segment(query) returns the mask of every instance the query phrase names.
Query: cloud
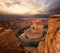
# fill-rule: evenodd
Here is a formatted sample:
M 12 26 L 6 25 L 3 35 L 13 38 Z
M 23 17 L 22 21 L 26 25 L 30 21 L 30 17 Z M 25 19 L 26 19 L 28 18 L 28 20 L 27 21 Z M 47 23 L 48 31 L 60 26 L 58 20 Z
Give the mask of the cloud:
M 0 13 L 9 14 L 15 14 L 24 15 L 29 14 L 27 15 L 32 14 L 39 14 L 50 13 L 51 10 L 55 10 L 54 9 L 59 7 L 59 5 L 58 1 L 60 2 L 59 0 L 8 0 L 9 1 L 5 0 L 0 0 Z

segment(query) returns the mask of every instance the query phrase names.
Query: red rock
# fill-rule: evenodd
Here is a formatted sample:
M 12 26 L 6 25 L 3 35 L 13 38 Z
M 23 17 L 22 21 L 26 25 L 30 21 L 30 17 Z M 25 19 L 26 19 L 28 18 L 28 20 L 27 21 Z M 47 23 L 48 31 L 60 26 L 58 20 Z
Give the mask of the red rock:
M 49 17 L 48 26 L 49 26 L 48 31 L 44 41 L 43 41 L 43 43 L 41 43 L 42 41 L 40 42 L 38 46 L 38 52 L 40 53 L 41 51 L 39 51 L 39 50 L 42 50 L 43 53 L 60 53 L 60 14 L 59 15 L 53 15 Z M 45 49 L 43 50 L 43 49 Z M 41 44 L 40 44 L 41 43 Z M 42 45 L 42 46 L 41 45 Z M 44 46 L 44 47 L 43 47 Z
M 24 32 L 25 35 L 30 39 L 34 39 L 39 38 L 43 36 L 44 26 L 42 23 L 42 20 L 40 19 L 34 19 L 33 18 L 31 27 Z
M 21 53 L 19 52 L 23 53 L 21 52 L 25 50 L 22 49 L 20 49 L 22 48 L 18 46 L 22 43 L 20 43 L 17 41 L 15 36 L 12 30 L 10 29 L 6 29 L 8 30 L 4 30 L 0 35 L 0 53 Z

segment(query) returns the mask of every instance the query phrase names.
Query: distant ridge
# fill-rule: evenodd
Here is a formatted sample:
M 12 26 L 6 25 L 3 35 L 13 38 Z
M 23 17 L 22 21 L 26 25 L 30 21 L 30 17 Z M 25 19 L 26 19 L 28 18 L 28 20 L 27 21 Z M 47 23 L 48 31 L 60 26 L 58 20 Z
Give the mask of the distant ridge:
M 42 14 L 30 15 L 26 16 L 28 15 L 24 16 L 26 15 L 6 15 L 0 14 L 0 19 L 5 19 L 3 18 L 7 19 L 16 18 L 47 18 L 52 14 Z

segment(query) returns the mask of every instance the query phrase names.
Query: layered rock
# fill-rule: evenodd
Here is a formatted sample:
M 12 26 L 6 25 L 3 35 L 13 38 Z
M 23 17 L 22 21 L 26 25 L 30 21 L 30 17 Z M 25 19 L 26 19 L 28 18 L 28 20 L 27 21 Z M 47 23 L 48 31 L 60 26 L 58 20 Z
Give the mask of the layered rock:
M 13 32 L 11 29 L 4 30 L 2 31 L 2 28 L 0 30 L 1 33 L 0 33 L 0 53 L 22 53 L 24 51 L 24 49 L 22 49 L 22 44 L 17 41 L 15 36 Z M 2 31 L 2 32 L 1 31 Z
M 58 15 L 54 15 L 49 17 L 48 26 L 49 26 L 47 34 L 45 38 L 45 40 L 41 41 L 38 46 L 38 53 L 60 53 L 60 14 Z
M 0 28 L 0 53 L 37 53 L 37 48 L 31 47 L 25 47 L 24 44 L 23 44 L 20 42 L 18 42 L 12 30 L 10 29 L 6 29 Z
M 43 36 L 43 32 L 44 32 L 44 27 L 43 27 L 43 24 L 42 27 L 40 28 L 40 30 L 37 30 L 35 31 L 35 29 L 32 28 L 27 29 L 24 33 L 28 37 L 28 39 L 36 39 L 42 37 Z M 41 26 L 41 25 L 40 25 Z
M 0 27 L 2 27 L 6 29 L 12 29 L 14 33 L 16 33 L 21 29 L 30 25 L 31 24 L 31 20 L 30 23 L 28 19 L 21 19 L 17 18 L 16 20 L 16 18 L 8 19 L 2 19 L 4 18 L 0 19 Z M 9 18 L 9 17 L 8 16 L 8 18 Z
M 29 39 L 36 39 L 42 37 L 43 35 L 44 30 L 44 26 L 41 19 L 34 19 L 33 21 L 32 19 L 32 24 L 30 28 L 24 31 L 24 33 L 28 38 Z
M 7 20 L 4 19 L 4 20 L 0 20 L 0 26 L 1 28 L 0 28 L 0 38 L 2 39 L 0 41 L 2 41 L 0 42 L 0 47 L 1 47 L 0 50 L 1 53 L 24 53 L 25 52 L 25 53 L 37 53 L 37 48 L 32 48 L 32 47 L 25 47 L 25 46 L 16 40 L 16 38 L 15 35 L 14 35 L 13 30 L 14 32 L 17 32 L 17 30 L 20 30 L 20 29 L 30 25 L 31 24 L 31 22 L 33 22 L 33 27 L 31 28 L 32 30 L 28 29 L 26 33 L 29 38 L 29 39 L 26 39 L 26 42 L 28 40 L 28 43 L 29 41 L 31 42 L 30 39 L 32 39 L 32 42 L 31 45 L 34 45 L 32 44 L 34 41 L 37 41 L 40 40 L 41 35 L 42 36 L 43 33 L 43 30 L 44 29 L 43 26 L 44 26 L 44 24 L 47 24 L 45 23 L 44 22 L 42 23 L 42 21 L 40 21 L 40 19 L 37 19 L 37 21 L 39 20 L 40 21 L 40 23 L 39 22 L 38 23 L 35 22 L 35 20 L 33 21 L 32 19 L 29 20 L 29 19 L 19 19 L 18 21 L 17 19 Z M 36 23 L 36 28 L 37 30 L 34 30 L 34 27 L 35 25 L 34 24 Z M 23 38 L 22 39 L 24 39 L 25 37 L 23 36 Z M 36 38 L 40 38 L 36 40 Z M 30 32 L 33 32 L 33 33 L 30 33 Z M 38 32 L 35 34 L 35 32 Z M 44 21 L 45 19 L 43 21 Z M 43 24 L 41 25 L 41 24 Z M 37 26 L 37 25 L 39 25 Z M 11 29 L 13 29 L 11 30 Z M 30 32 L 29 31 L 30 30 Z M 34 36 L 32 37 L 32 36 Z M 25 40 L 24 41 L 25 42 Z M 32 21 L 31 21 L 32 20 Z M 43 23 L 44 23 L 44 24 Z M 42 33 L 41 33 L 42 32 Z M 34 39 L 34 40 L 33 40 Z M 30 43 L 29 44 L 30 44 Z M 34 43 L 35 44 L 35 43 Z M 33 51 L 32 51 L 33 50 Z

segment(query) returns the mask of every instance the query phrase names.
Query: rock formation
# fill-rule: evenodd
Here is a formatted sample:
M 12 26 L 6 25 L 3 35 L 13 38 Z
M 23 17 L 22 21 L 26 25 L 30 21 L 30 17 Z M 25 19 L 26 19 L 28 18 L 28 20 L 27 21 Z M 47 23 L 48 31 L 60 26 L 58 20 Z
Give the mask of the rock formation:
M 0 28 L 0 53 L 20 53 L 18 52 L 23 53 L 24 49 L 22 49 L 23 47 L 22 46 L 23 44 L 17 41 L 17 40 L 12 30 L 10 29 L 3 30 L 3 28 Z
M 37 41 L 41 39 L 39 37 L 41 37 L 42 35 L 40 36 L 40 33 L 43 34 L 43 31 L 44 31 L 44 25 L 46 25 L 47 23 L 43 22 L 44 20 L 47 22 L 47 20 L 43 19 L 40 21 L 40 19 L 35 19 L 35 20 L 34 19 L 12 19 L 12 20 L 6 20 L 6 19 L 4 19 L 2 20 L 2 19 L 0 19 L 0 53 L 37 53 L 37 48 L 34 47 L 27 47 L 21 43 L 22 43 L 18 42 L 18 39 L 17 40 L 14 34 L 15 34 L 15 31 L 17 33 L 17 30 L 20 30 L 21 28 L 23 28 L 32 24 L 33 26 L 31 27 L 32 30 L 30 30 L 30 32 L 29 32 L 29 29 L 26 30 L 27 31 L 26 34 L 28 34 L 29 39 L 27 39 L 28 40 L 28 43 L 31 38 L 35 45 L 35 41 Z M 37 30 L 34 30 L 34 26 L 36 27 Z M 36 38 L 39 38 L 37 40 L 35 40 Z M 29 43 L 30 45 L 34 45 L 31 43 L 31 44 Z M 24 39 L 25 37 L 23 36 L 23 38 L 22 39 Z M 35 22 L 35 20 L 38 20 Z M 30 32 L 33 32 L 33 33 L 30 33 Z M 37 32 L 37 34 L 34 33 Z M 33 22 L 31 23 L 31 22 Z M 41 22 L 39 23 L 39 22 Z M 32 36 L 34 36 L 32 37 Z M 25 42 L 25 40 L 24 41 Z M 33 20 L 34 20 L 34 21 Z M 42 21 L 43 20 L 43 21 Z M 43 23 L 42 22 L 43 22 Z M 33 23 L 33 24 L 32 24 Z M 37 25 L 38 25 L 38 26 Z M 42 33 L 41 32 L 42 32 Z M 39 36 L 38 35 L 39 35 Z M 34 39 L 34 40 L 33 39 Z
M 26 19 L 21 19 L 17 18 L 16 20 L 16 18 L 8 19 L 2 19 L 4 18 L 0 19 L 0 27 L 2 27 L 6 29 L 12 29 L 14 33 L 16 33 L 21 29 L 25 27 L 30 25 L 32 23 L 28 21 L 30 20 Z M 5 16 L 5 18 L 6 18 L 6 17 Z M 8 18 L 9 18 L 9 17 L 8 16 Z
M 31 24 L 30 28 L 27 29 L 23 32 L 25 33 L 20 34 L 19 37 L 20 41 L 22 41 L 25 45 L 32 46 L 37 46 L 40 40 L 43 39 L 44 34 L 45 30 L 44 32 L 45 27 L 44 29 L 44 22 L 43 24 L 44 19 L 42 22 L 42 19 L 31 19 L 32 25 Z M 46 21 L 47 21 L 47 20 L 46 19 Z M 47 29 L 46 28 L 46 30 L 47 30 Z
M 41 19 L 34 19 L 33 21 L 32 19 L 32 24 L 30 28 L 24 31 L 26 32 L 24 32 L 25 34 L 28 38 L 29 39 L 35 39 L 39 38 L 43 36 L 44 28 L 44 26 Z
M 44 40 L 41 41 L 38 46 L 38 53 L 60 53 L 60 14 L 56 15 L 54 15 L 49 17 L 48 26 L 49 27 L 48 30 L 47 34 Z
M 37 53 L 37 48 L 33 47 L 26 47 L 25 45 L 18 41 L 13 32 L 11 29 L 6 29 L 0 28 L 0 53 Z

